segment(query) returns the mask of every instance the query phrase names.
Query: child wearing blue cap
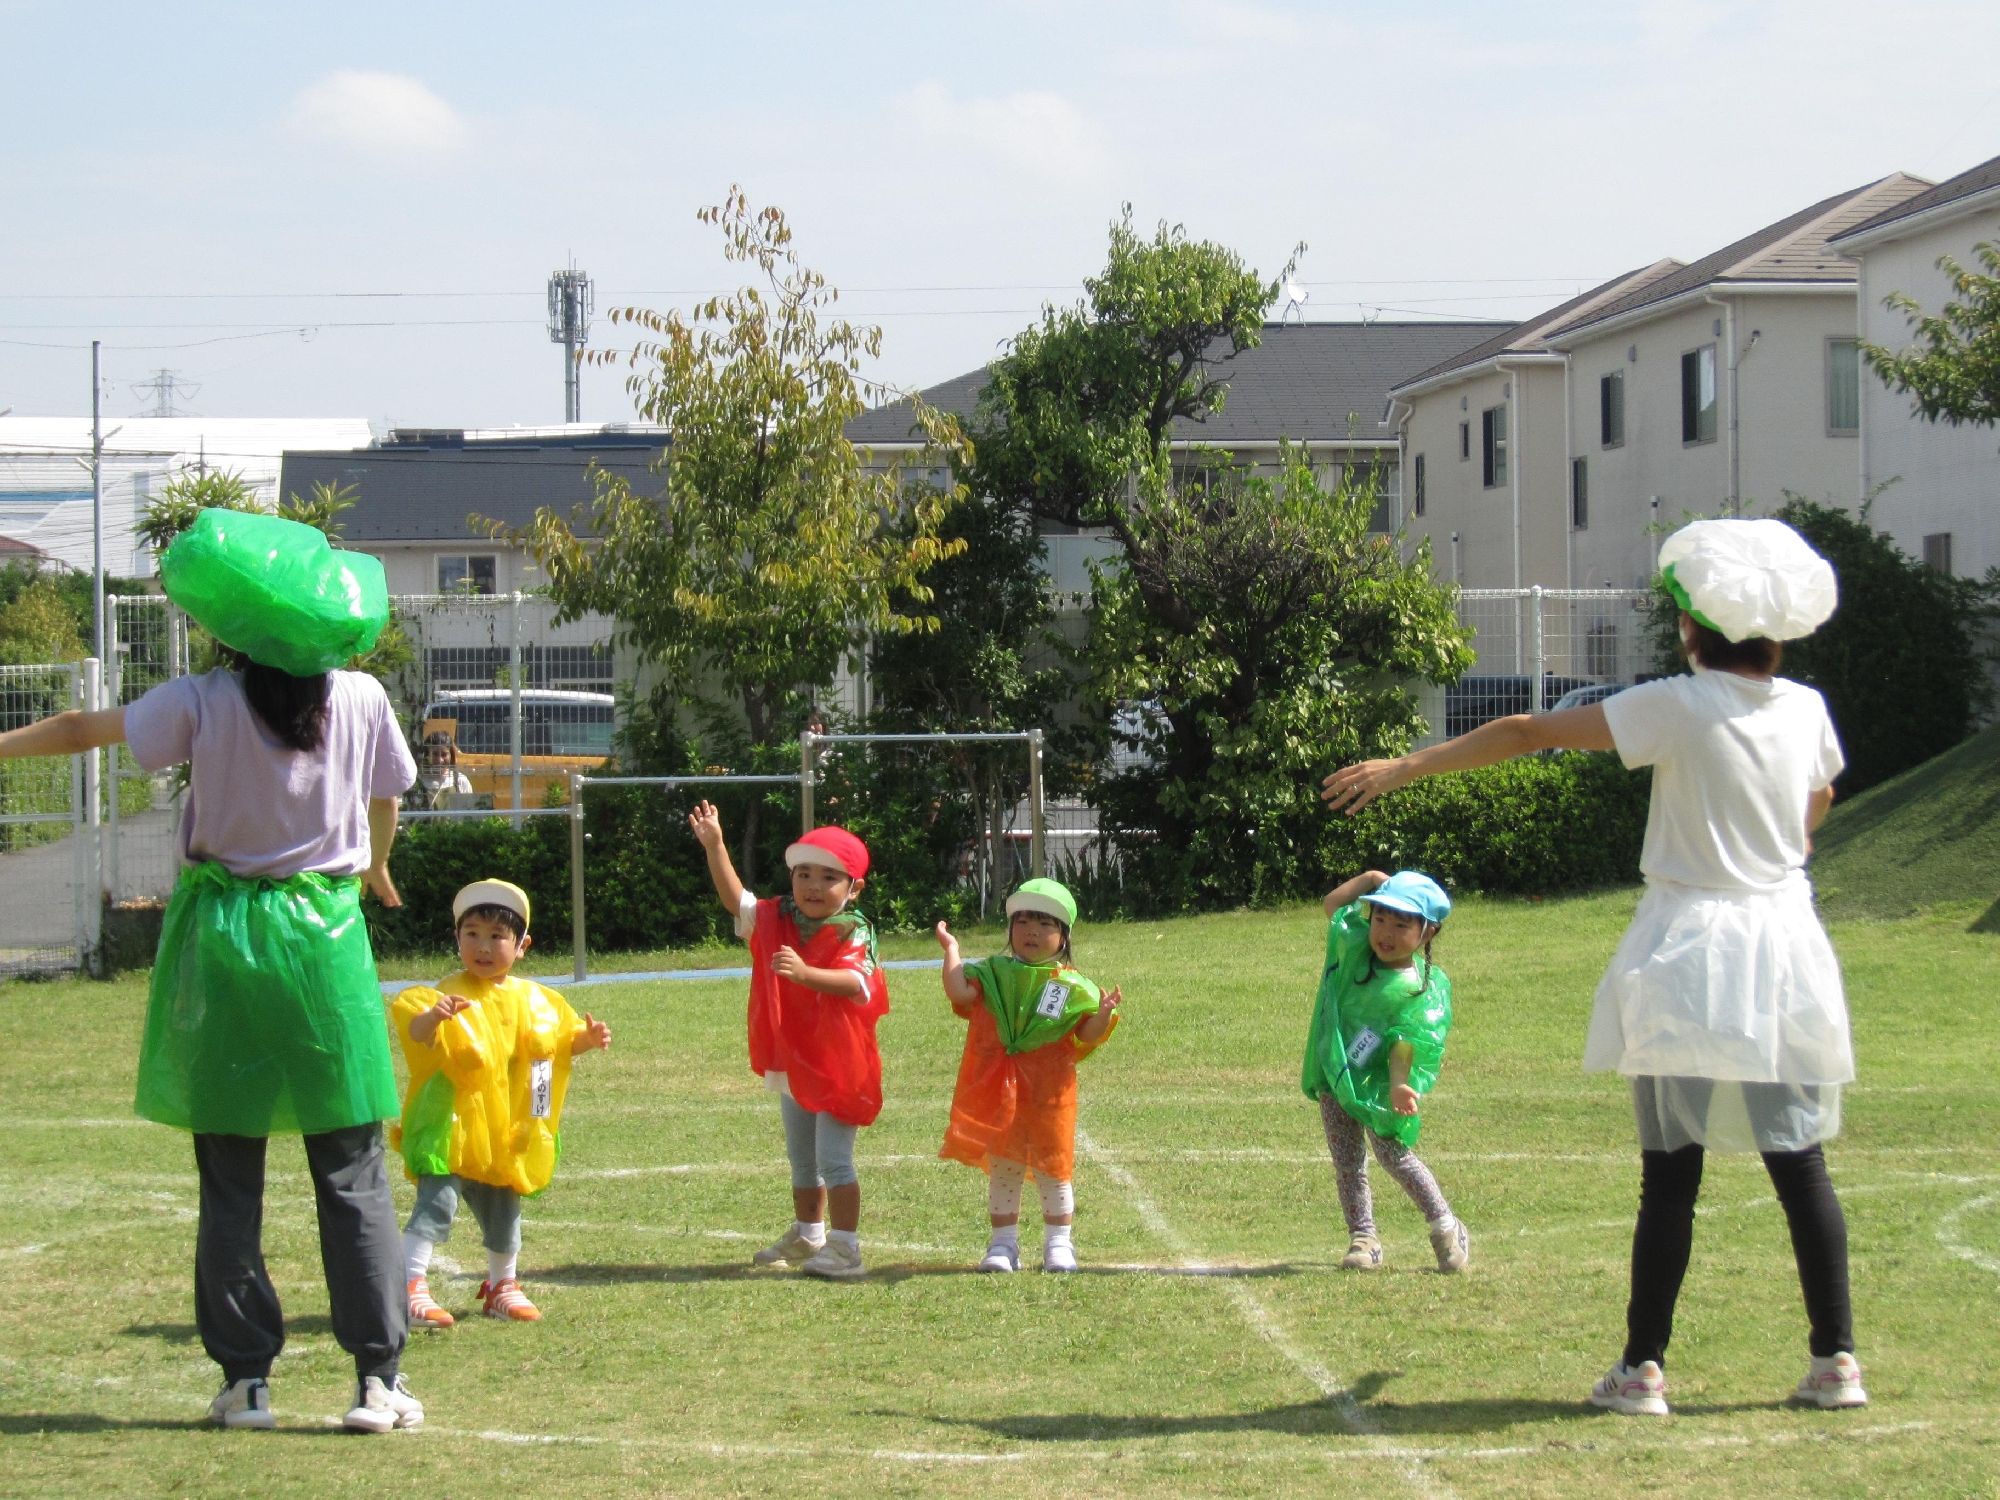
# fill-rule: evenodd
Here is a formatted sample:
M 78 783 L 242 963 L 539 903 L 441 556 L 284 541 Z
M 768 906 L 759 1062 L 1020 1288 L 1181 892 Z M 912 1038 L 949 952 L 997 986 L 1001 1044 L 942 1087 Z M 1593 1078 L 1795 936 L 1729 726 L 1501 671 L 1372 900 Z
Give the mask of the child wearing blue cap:
M 1367 1174 L 1368 1149 L 1424 1213 L 1440 1273 L 1462 1272 L 1469 1257 L 1469 1233 L 1453 1214 L 1432 1174 L 1413 1150 L 1421 1128 L 1419 1102 L 1436 1082 L 1451 1020 L 1450 979 L 1432 962 L 1430 945 L 1450 909 L 1450 900 L 1433 879 L 1413 870 L 1390 875 L 1370 870 L 1336 887 L 1325 900 L 1329 923 L 1327 956 L 1308 1039 L 1302 1078 L 1304 1093 L 1318 1102 L 1351 1243 L 1342 1268 L 1374 1271 L 1384 1265 Z

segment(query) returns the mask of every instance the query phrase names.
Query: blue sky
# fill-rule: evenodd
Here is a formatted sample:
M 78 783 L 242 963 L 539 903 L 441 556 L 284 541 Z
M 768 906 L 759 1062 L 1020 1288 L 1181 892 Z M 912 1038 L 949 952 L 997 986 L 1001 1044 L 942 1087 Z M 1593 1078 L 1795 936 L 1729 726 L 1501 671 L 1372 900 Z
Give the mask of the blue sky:
M 803 255 L 844 289 L 846 309 L 885 328 L 884 379 L 926 384 L 972 367 L 1101 263 L 1105 228 L 1123 203 L 1228 243 L 1269 272 L 1303 239 L 1311 316 L 1524 316 L 1589 282 L 1669 254 L 1690 259 L 1821 197 L 1900 169 L 1939 179 L 2000 152 L 2000 6 L 1932 1 L 1402 6 L 1238 4 L 784 5 L 66 5 L 0 0 L 0 406 L 35 415 L 87 410 L 89 338 L 105 340 L 108 412 L 140 412 L 135 385 L 162 366 L 196 389 L 182 404 L 204 415 L 336 415 L 442 426 L 559 419 L 560 361 L 541 326 L 545 277 L 572 255 L 597 281 L 599 310 L 633 299 L 661 306 L 728 283 L 716 240 L 693 216 L 735 182 L 790 213 Z M 585 417 L 629 415 L 617 372 L 586 373 Z

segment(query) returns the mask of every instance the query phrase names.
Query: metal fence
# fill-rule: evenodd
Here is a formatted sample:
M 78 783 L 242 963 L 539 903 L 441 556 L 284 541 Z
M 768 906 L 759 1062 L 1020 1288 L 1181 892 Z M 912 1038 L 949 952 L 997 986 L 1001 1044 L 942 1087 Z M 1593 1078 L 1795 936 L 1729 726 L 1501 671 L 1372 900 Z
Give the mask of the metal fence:
M 1460 622 L 1472 628 L 1476 662 L 1459 682 L 1448 687 L 1423 686 L 1417 696 L 1429 731 L 1417 743 L 1431 745 L 1508 714 L 1539 712 L 1552 708 L 1566 694 L 1585 688 L 1629 685 L 1653 668 L 1653 647 L 1649 632 L 1650 592 L 1639 589 L 1561 590 L 1537 588 L 1460 590 L 1456 607 Z
M 78 967 L 95 944 L 97 909 L 94 899 L 96 842 L 88 813 L 95 784 L 94 756 L 64 756 L 0 762 L 0 945 L 0 976 L 58 973 Z M 94 681 L 96 663 L 0 666 L 0 730 L 16 729 L 58 712 L 84 705 Z

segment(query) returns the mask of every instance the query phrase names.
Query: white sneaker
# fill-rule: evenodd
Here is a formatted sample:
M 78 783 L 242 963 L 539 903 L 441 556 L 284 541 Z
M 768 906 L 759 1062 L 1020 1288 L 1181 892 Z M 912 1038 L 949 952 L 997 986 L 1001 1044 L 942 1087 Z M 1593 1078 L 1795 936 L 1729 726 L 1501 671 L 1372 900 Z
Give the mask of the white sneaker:
M 1018 1241 L 1004 1241 L 997 1238 L 990 1243 L 977 1269 L 983 1273 L 1012 1273 L 1019 1270 L 1019 1252 Z
M 1629 1370 L 1621 1360 L 1593 1386 L 1590 1395 L 1591 1404 L 1629 1415 L 1665 1416 L 1670 1412 L 1665 1398 L 1666 1383 L 1659 1365 L 1650 1359 Z
M 1795 1403 L 1816 1405 L 1823 1409 L 1863 1407 L 1869 1403 L 1862 1381 L 1862 1370 L 1852 1353 L 1840 1352 L 1828 1360 L 1814 1358 L 1807 1374 L 1802 1379 L 1793 1396 Z
M 358 1382 L 355 1405 L 344 1415 L 343 1424 L 349 1430 L 377 1433 L 387 1432 L 395 1428 L 414 1428 L 424 1421 L 424 1408 L 410 1391 L 403 1377 L 399 1374 L 391 1385 L 385 1386 L 379 1377 L 369 1376 Z
M 1430 1231 L 1430 1239 L 1436 1258 L 1440 1274 L 1456 1274 L 1465 1270 L 1469 1257 L 1469 1233 L 1461 1221 L 1455 1220 L 1446 1228 Z
M 271 1409 L 267 1381 L 259 1377 L 240 1379 L 226 1385 L 209 1406 L 209 1421 L 225 1428 L 236 1429 L 268 1430 L 276 1427 L 275 1417 Z
M 828 1241 L 798 1268 L 803 1274 L 823 1279 L 840 1280 L 859 1280 L 865 1275 L 865 1269 L 858 1245 L 846 1247 L 829 1237 Z
M 753 1264 L 760 1266 L 774 1266 L 782 1263 L 792 1266 L 802 1266 L 823 1248 L 823 1243 L 815 1243 L 799 1233 L 795 1224 L 773 1244 L 753 1254 Z
M 1057 1241 L 1045 1241 L 1042 1268 L 1044 1272 L 1055 1273 L 1075 1272 L 1079 1267 L 1072 1244 L 1069 1240 Z

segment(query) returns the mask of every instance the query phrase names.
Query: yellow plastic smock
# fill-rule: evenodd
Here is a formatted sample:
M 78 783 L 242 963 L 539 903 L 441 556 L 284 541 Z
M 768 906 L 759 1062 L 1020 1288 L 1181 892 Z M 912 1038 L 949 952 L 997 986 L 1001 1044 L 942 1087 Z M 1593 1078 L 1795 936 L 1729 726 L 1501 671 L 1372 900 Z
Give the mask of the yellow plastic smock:
M 571 1047 L 584 1024 L 560 993 L 515 976 L 494 984 L 462 970 L 433 987 L 411 987 L 395 997 L 392 1019 L 404 1049 L 410 1077 L 401 1119 L 390 1134 L 412 1177 L 446 1173 L 531 1195 L 548 1185 L 560 1154 L 560 1119 L 571 1068 Z M 414 1040 L 409 1025 L 448 993 L 474 1002 L 466 1009 L 443 1020 L 429 1045 Z

